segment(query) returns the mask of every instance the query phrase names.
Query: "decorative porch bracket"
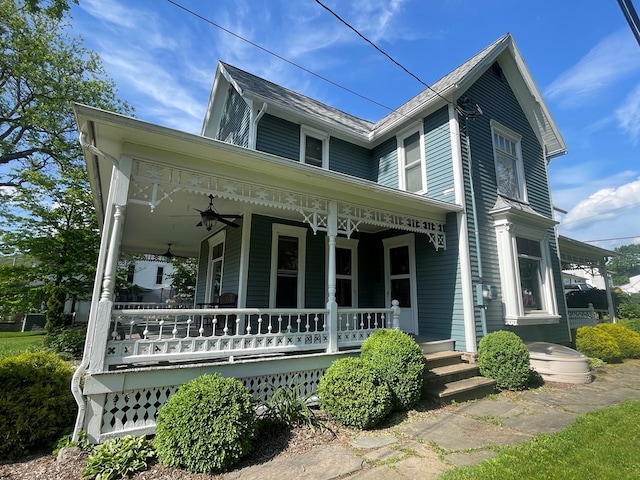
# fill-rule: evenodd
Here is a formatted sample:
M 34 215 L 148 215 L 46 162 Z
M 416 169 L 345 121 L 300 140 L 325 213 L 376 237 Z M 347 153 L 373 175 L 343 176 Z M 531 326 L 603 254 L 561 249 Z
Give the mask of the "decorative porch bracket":
M 152 212 L 162 201 L 171 200 L 173 194 L 182 190 L 193 193 L 212 194 L 220 198 L 242 202 L 249 204 L 299 212 L 303 222 L 308 224 L 315 233 L 327 230 L 330 199 L 309 195 L 303 193 L 215 176 L 187 170 L 163 166 L 136 159 L 133 164 L 130 198 L 129 203 L 149 205 Z M 348 203 L 338 202 L 337 217 L 338 233 L 350 237 L 363 224 L 378 226 L 384 228 L 426 234 L 436 250 L 446 249 L 446 237 L 443 223 L 430 219 L 416 217 Z

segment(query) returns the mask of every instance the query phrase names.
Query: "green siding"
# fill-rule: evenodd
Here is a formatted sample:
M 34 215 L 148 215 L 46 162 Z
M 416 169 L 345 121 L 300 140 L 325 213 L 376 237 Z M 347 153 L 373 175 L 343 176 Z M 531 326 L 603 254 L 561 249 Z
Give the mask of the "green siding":
M 218 140 L 227 141 L 238 146 L 248 147 L 249 137 L 250 108 L 233 87 L 229 85 L 227 98 L 223 110 L 217 137 Z
M 374 148 L 371 153 L 371 179 L 376 182 L 383 185 L 394 188 L 398 188 L 398 169 L 397 146 L 397 139 L 393 137 Z
M 425 196 L 435 199 L 444 201 L 453 202 L 454 198 L 452 162 L 452 154 L 449 127 L 448 109 L 444 107 L 428 117 L 424 121 L 424 133 L 427 185 L 427 192 Z
M 256 149 L 265 152 L 298 161 L 300 156 L 300 126 L 296 124 L 268 114 L 265 114 L 258 124 L 257 132 Z
M 240 263 L 242 239 L 242 227 L 236 228 L 230 227 L 226 229 L 226 235 L 224 253 L 222 287 L 222 292 L 232 292 L 238 294 L 240 270 Z
M 306 264 L 305 291 L 305 308 L 325 308 L 327 300 L 326 297 L 326 263 L 325 259 L 326 251 L 326 235 L 318 233 L 316 236 L 310 231 L 308 232 L 306 246 L 306 256 L 305 260 Z
M 337 138 L 331 137 L 329 147 L 329 169 L 334 171 L 369 180 L 371 172 L 370 163 L 370 152 L 368 149 L 358 146 Z
M 461 128 L 465 166 L 467 176 L 469 156 L 464 143 L 468 137 L 470 145 L 474 185 L 475 189 L 484 283 L 499 286 L 501 281 L 499 269 L 495 230 L 492 217 L 489 213 L 497 198 L 497 190 L 490 123 L 492 119 L 522 135 L 521 146 L 529 204 L 537 212 L 549 218 L 552 214 L 546 165 L 542 147 L 504 76 L 495 74 L 499 69 L 490 68 L 464 93 L 482 108 L 484 114 L 473 120 L 462 123 Z M 514 327 L 513 330 L 527 340 L 537 340 L 563 343 L 569 341 L 566 314 L 560 323 L 533 327 Z M 494 301 L 486 308 L 487 332 L 505 329 L 502 302 Z M 556 254 L 553 228 L 549 230 L 551 259 L 556 285 L 557 300 L 562 314 L 566 313 L 563 305 L 559 259 Z M 469 235 L 472 247 L 473 283 L 479 282 L 477 264 L 478 256 L 475 248 L 471 205 L 467 203 Z M 466 194 L 470 202 L 470 185 L 466 176 L 465 181 Z

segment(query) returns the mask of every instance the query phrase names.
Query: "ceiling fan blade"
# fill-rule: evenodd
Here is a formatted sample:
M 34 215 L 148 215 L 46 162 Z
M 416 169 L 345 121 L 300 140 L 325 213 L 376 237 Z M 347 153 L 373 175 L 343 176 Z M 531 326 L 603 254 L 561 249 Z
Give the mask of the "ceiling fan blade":
M 222 218 L 226 218 L 241 219 L 242 217 L 242 215 L 234 214 L 218 214 L 218 216 Z
M 238 228 L 239 226 L 239 225 L 231 221 L 227 220 L 221 216 L 218 216 L 218 219 L 220 222 L 232 227 Z

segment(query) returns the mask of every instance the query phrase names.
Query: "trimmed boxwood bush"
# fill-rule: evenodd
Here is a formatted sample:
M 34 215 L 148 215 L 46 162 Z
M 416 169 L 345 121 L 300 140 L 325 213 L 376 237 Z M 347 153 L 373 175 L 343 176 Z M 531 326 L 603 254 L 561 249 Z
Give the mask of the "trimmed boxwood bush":
M 515 333 L 507 331 L 497 331 L 488 334 L 480 340 L 478 351 L 478 365 L 482 375 L 496 380 L 496 384 L 498 388 L 509 390 L 521 390 L 527 387 L 530 376 L 530 355 L 523 341 Z
M 160 409 L 156 424 L 156 434 L 154 443 L 158 458 L 164 465 L 183 468 L 191 472 L 202 473 L 210 473 L 219 472 L 227 469 L 252 450 L 257 424 L 253 398 L 241 382 L 236 379 L 223 377 L 218 374 L 201 376 L 183 385 Z
M 420 347 L 411 336 L 398 330 L 390 329 L 383 329 L 375 332 L 364 342 L 361 348 L 361 358 L 372 363 L 375 368 L 379 371 L 391 389 L 393 396 L 392 408 L 397 409 L 407 409 L 414 405 L 420 398 L 422 392 L 425 363 L 423 354 Z
M 384 419 L 391 409 L 392 399 L 392 394 L 391 390 L 377 369 L 370 363 L 358 358 L 343 358 L 333 362 L 321 379 L 318 388 L 319 404 L 322 409 L 341 423 L 345 425 L 361 429 L 371 428 Z
M 622 358 L 640 358 L 640 334 L 622 325 L 610 323 L 603 323 L 596 326 L 596 328 L 600 329 L 610 334 L 616 341 L 619 347 Z
M 76 412 L 76 403 L 72 395 L 70 387 L 73 371 L 69 365 L 52 353 L 38 352 L 29 352 L 18 355 L 0 359 L 0 459 L 14 459 L 44 449 L 50 449 L 57 439 L 72 428 Z
M 614 337 L 602 329 L 586 326 L 577 329 L 575 342 L 577 350 L 588 357 L 597 358 L 606 362 L 619 362 L 622 356 L 619 346 Z

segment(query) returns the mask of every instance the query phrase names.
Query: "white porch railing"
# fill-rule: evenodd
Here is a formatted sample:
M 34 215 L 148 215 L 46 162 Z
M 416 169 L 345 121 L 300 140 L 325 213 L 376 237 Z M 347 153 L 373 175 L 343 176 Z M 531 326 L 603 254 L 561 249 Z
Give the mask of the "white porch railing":
M 329 348 L 330 334 L 326 327 L 326 320 L 329 314 L 328 309 L 258 309 L 254 308 L 206 309 L 126 309 L 113 311 L 110 328 L 110 339 L 107 343 L 105 365 L 135 364 L 152 362 L 218 359 L 228 359 L 232 361 L 234 356 L 319 351 Z M 393 309 L 347 309 L 338 311 L 337 333 L 338 348 L 358 346 L 376 330 L 392 326 Z
M 570 329 L 576 329 L 585 326 L 593 326 L 603 322 L 602 316 L 608 314 L 608 310 L 596 310 L 590 302 L 587 308 L 568 308 L 568 318 Z

